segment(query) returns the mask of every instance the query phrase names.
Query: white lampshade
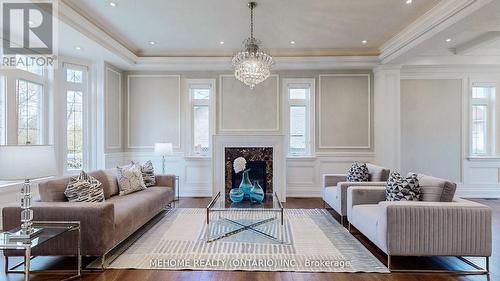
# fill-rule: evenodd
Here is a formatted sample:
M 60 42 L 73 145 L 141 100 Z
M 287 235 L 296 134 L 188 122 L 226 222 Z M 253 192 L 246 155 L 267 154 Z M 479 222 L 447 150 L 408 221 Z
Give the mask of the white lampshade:
M 172 143 L 155 143 L 154 150 L 154 152 L 156 155 L 163 156 L 169 155 L 173 154 L 173 148 Z
M 17 146 L 0 146 L 0 180 L 18 180 L 33 179 L 52 176 L 57 174 L 55 151 L 53 146 L 43 145 L 21 145 Z

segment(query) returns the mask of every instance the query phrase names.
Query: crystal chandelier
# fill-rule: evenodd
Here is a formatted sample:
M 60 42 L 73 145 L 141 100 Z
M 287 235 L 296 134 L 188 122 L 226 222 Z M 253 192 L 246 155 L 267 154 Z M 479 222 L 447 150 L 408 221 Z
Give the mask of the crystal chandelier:
M 247 4 L 251 11 L 250 16 L 250 37 L 243 41 L 243 50 L 237 53 L 232 59 L 232 65 L 235 73 L 235 77 L 242 82 L 247 85 L 252 89 L 258 84 L 262 82 L 268 78 L 270 74 L 270 70 L 274 59 L 263 51 L 259 49 L 260 41 L 253 37 L 253 9 L 257 6 L 257 2 L 251 2 Z

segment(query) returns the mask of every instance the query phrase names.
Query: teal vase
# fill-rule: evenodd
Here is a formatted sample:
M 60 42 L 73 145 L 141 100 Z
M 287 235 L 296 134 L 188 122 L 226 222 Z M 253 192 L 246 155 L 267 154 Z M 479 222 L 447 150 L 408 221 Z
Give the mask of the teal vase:
M 242 201 L 244 196 L 243 192 L 238 188 L 233 188 L 235 189 L 231 189 L 229 195 L 232 202 L 238 203 Z
M 255 181 L 253 187 L 252 187 L 250 196 L 253 201 L 262 202 L 264 199 L 264 192 L 258 181 Z
M 243 171 L 242 178 L 242 180 L 239 186 L 240 191 L 244 194 L 244 199 L 250 199 L 251 190 L 253 186 L 249 178 L 249 173 L 250 169 Z

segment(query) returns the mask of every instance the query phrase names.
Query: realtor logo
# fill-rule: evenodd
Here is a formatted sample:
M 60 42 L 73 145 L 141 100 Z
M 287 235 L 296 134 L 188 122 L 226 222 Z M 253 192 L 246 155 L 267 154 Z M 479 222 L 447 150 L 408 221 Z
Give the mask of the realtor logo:
M 53 4 L 50 2 L 2 2 L 2 9 L 3 39 L 3 54 L 6 55 L 20 54 L 25 55 L 46 55 L 53 54 Z
M 0 68 L 12 69 L 13 68 L 19 68 L 24 69 L 28 67 L 48 67 L 57 68 L 57 34 L 57 26 L 58 22 L 54 11 L 57 11 L 57 1 L 47 0 L 0 0 L 2 30 L 2 49 L 0 53 L 1 61 Z

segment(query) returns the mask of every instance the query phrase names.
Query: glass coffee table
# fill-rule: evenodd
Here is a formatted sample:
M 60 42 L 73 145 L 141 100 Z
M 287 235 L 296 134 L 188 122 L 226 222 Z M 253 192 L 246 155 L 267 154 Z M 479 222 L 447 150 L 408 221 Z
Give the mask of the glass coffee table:
M 229 198 L 225 198 L 219 191 L 207 207 L 206 212 L 206 231 L 205 236 L 208 243 L 233 236 L 240 233 L 248 231 L 265 238 L 280 243 L 284 243 L 285 229 L 283 207 L 276 193 L 266 194 L 263 202 L 252 202 L 248 200 L 238 203 L 231 202 Z
M 18 240 L 11 238 L 12 233 L 18 232 L 19 228 L 9 231 L 0 233 L 0 250 L 20 250 L 24 251 L 24 261 L 10 268 L 9 265 L 9 257 L 5 255 L 5 273 L 24 273 L 24 280 L 29 281 L 30 272 L 41 273 L 56 273 L 53 271 L 45 270 L 30 271 L 30 262 L 33 257 L 31 254 L 33 250 L 49 241 L 66 233 L 74 231 L 77 231 L 76 240 L 75 255 L 77 258 L 77 267 L 73 276 L 62 280 L 71 280 L 79 278 L 82 276 L 81 271 L 82 266 L 81 253 L 81 233 L 80 222 L 76 221 L 72 222 L 68 221 L 67 222 L 49 221 L 44 222 L 38 221 L 34 221 L 32 226 L 43 229 L 40 233 L 29 239 Z M 70 273 L 68 270 L 55 270 L 59 273 Z M 16 269 L 24 265 L 23 270 L 16 270 Z

